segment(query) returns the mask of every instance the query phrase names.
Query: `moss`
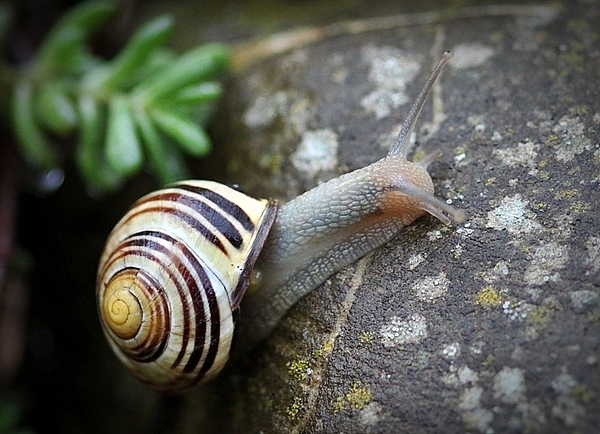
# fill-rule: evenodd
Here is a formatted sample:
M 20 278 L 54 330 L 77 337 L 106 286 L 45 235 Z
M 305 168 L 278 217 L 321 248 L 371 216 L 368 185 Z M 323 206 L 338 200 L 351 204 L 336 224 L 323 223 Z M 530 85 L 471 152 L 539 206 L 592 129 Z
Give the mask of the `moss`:
M 474 305 L 478 306 L 489 307 L 499 306 L 503 302 L 503 298 L 500 292 L 495 289 L 491 285 L 482 288 L 476 295 L 475 298 Z

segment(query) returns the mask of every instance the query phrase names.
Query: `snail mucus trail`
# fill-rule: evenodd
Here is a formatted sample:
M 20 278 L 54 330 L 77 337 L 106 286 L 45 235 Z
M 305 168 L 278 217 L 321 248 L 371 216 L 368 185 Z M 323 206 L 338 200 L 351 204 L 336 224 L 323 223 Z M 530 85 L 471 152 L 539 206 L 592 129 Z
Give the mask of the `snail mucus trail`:
M 210 181 L 182 181 L 146 195 L 136 202 L 109 235 L 99 266 L 97 281 L 97 298 L 103 330 L 114 352 L 135 376 L 156 389 L 172 392 L 186 390 L 215 376 L 223 367 L 229 356 L 236 314 L 240 310 L 236 346 L 250 349 L 270 334 L 278 322 L 295 303 L 337 271 L 391 240 L 406 226 L 427 212 L 446 223 L 464 221 L 465 214 L 433 196 L 433 182 L 426 167 L 442 153 L 434 152 L 418 162 L 407 161 L 410 136 L 429 92 L 451 55 L 446 52 L 431 74 L 411 109 L 396 140 L 385 157 L 370 165 L 326 182 L 277 208 L 276 200 L 255 199 L 229 187 Z M 254 265 L 261 275 L 260 284 L 246 292 Z

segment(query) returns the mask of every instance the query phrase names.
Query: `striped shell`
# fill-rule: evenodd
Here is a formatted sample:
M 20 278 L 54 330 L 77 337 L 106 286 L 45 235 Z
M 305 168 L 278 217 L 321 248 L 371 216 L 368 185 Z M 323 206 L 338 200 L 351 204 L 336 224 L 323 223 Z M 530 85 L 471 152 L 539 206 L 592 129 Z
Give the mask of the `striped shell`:
M 138 378 L 159 390 L 174 391 L 184 390 L 213 377 L 222 369 L 228 357 L 233 334 L 234 314 L 248 285 L 248 278 L 275 217 L 276 207 L 274 201 L 255 199 L 223 185 L 207 181 L 185 181 L 151 193 L 137 201 L 112 231 L 107 241 L 98 272 L 97 295 L 102 326 L 110 344 L 119 358 Z

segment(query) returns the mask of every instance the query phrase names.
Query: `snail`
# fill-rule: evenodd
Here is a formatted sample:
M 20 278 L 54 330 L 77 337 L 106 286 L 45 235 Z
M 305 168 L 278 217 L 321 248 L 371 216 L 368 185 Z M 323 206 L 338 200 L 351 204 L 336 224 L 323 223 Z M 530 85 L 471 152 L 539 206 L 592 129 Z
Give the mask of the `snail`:
M 235 189 L 210 181 L 189 180 L 173 184 L 140 198 L 117 224 L 108 237 L 98 270 L 97 285 L 98 308 L 104 333 L 117 356 L 138 378 L 158 390 L 174 392 L 185 390 L 216 376 L 228 360 L 236 326 L 235 338 L 243 347 L 252 348 L 269 334 L 291 306 L 337 271 L 391 240 L 406 226 L 425 213 L 429 213 L 447 224 L 464 221 L 465 214 L 435 197 L 427 166 L 442 153 L 431 153 L 417 163 L 406 159 L 411 134 L 429 92 L 451 55 L 447 51 L 432 72 L 410 111 L 395 142 L 386 156 L 377 162 L 324 183 L 279 207 L 275 200 L 252 198 Z M 235 325 L 240 310 L 240 324 Z

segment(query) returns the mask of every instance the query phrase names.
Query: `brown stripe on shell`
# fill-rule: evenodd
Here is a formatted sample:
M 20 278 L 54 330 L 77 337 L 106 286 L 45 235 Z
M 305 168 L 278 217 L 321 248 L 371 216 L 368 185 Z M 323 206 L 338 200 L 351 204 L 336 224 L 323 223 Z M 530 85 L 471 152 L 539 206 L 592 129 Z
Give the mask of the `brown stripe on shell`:
M 255 226 L 248 214 L 243 209 L 233 202 L 214 191 L 206 188 L 183 183 L 174 185 L 174 188 L 185 190 L 202 196 L 211 201 L 222 210 L 224 214 L 231 216 L 239 222 L 246 231 L 254 231 Z
M 174 192 L 166 191 L 154 194 L 141 203 L 146 203 L 154 201 L 169 202 L 176 204 L 173 209 L 181 212 L 180 205 L 198 213 L 213 225 L 233 247 L 240 249 L 243 239 L 239 231 L 228 219 L 228 215 L 215 206 L 210 207 L 209 203 L 197 199 L 196 195 L 191 194 L 183 189 L 178 189 L 182 192 Z M 197 227 L 191 222 L 195 219 L 190 214 L 186 214 L 185 221 L 193 227 Z M 206 236 L 205 232 L 201 233 Z
M 191 227 L 217 248 L 224 254 L 227 255 L 226 249 L 222 242 L 204 225 L 192 215 L 186 213 L 182 210 L 178 208 L 167 208 L 164 206 L 159 205 L 159 206 L 148 207 L 144 208 L 139 211 L 128 214 L 128 218 L 121 223 L 126 224 L 135 217 L 148 213 L 170 214 L 181 220 Z M 142 203 L 153 202 L 150 199 Z
M 195 377 L 194 382 L 200 381 L 204 375 L 212 367 L 218 351 L 220 336 L 220 313 L 216 295 L 211 282 L 202 264 L 187 246 L 170 236 L 161 232 L 151 231 L 146 231 L 131 235 L 145 239 L 154 237 L 162 239 L 173 246 L 172 252 L 176 249 L 185 257 L 200 280 L 200 286 L 177 255 L 172 256 L 172 263 L 188 287 L 193 303 L 196 321 L 196 333 L 192 352 L 188 355 L 182 371 L 186 375 L 196 370 L 204 352 L 206 328 L 206 323 L 204 315 L 204 306 L 200 291 L 204 291 L 207 298 L 210 317 L 210 335 L 205 360 Z M 171 367 L 174 368 L 180 365 L 186 354 L 187 340 L 185 340 L 181 350 Z M 186 315 L 185 322 L 184 339 L 190 336 L 188 327 L 189 319 Z M 176 285 L 181 298 L 184 289 Z M 161 253 L 169 252 L 165 247 L 161 245 Z M 169 271 L 171 280 L 175 281 Z
M 197 282 L 191 277 L 189 272 L 175 253 L 178 250 L 186 256 L 181 247 L 185 247 L 184 245 L 172 237 L 162 232 L 156 231 L 144 231 L 133 234 L 129 238 L 129 244 L 144 246 L 169 257 L 172 262 L 168 265 L 173 265 L 184 282 L 184 285 L 181 285 L 170 267 L 164 267 L 160 262 L 156 261 L 163 271 L 167 273 L 169 279 L 176 288 L 183 310 L 183 317 L 182 344 L 180 349 L 178 355 L 172 363 L 171 368 L 177 367 L 185 356 L 190 336 L 190 313 L 186 295 L 189 291 L 191 294 L 193 313 L 196 325 L 195 334 L 194 350 L 202 353 L 204 349 L 204 342 L 206 330 L 206 322 L 204 316 L 204 306 L 202 296 L 194 297 L 193 294 L 198 294 L 201 288 L 198 288 Z M 150 240 L 153 238 L 158 238 L 170 244 L 172 248 L 168 248 L 161 244 Z

